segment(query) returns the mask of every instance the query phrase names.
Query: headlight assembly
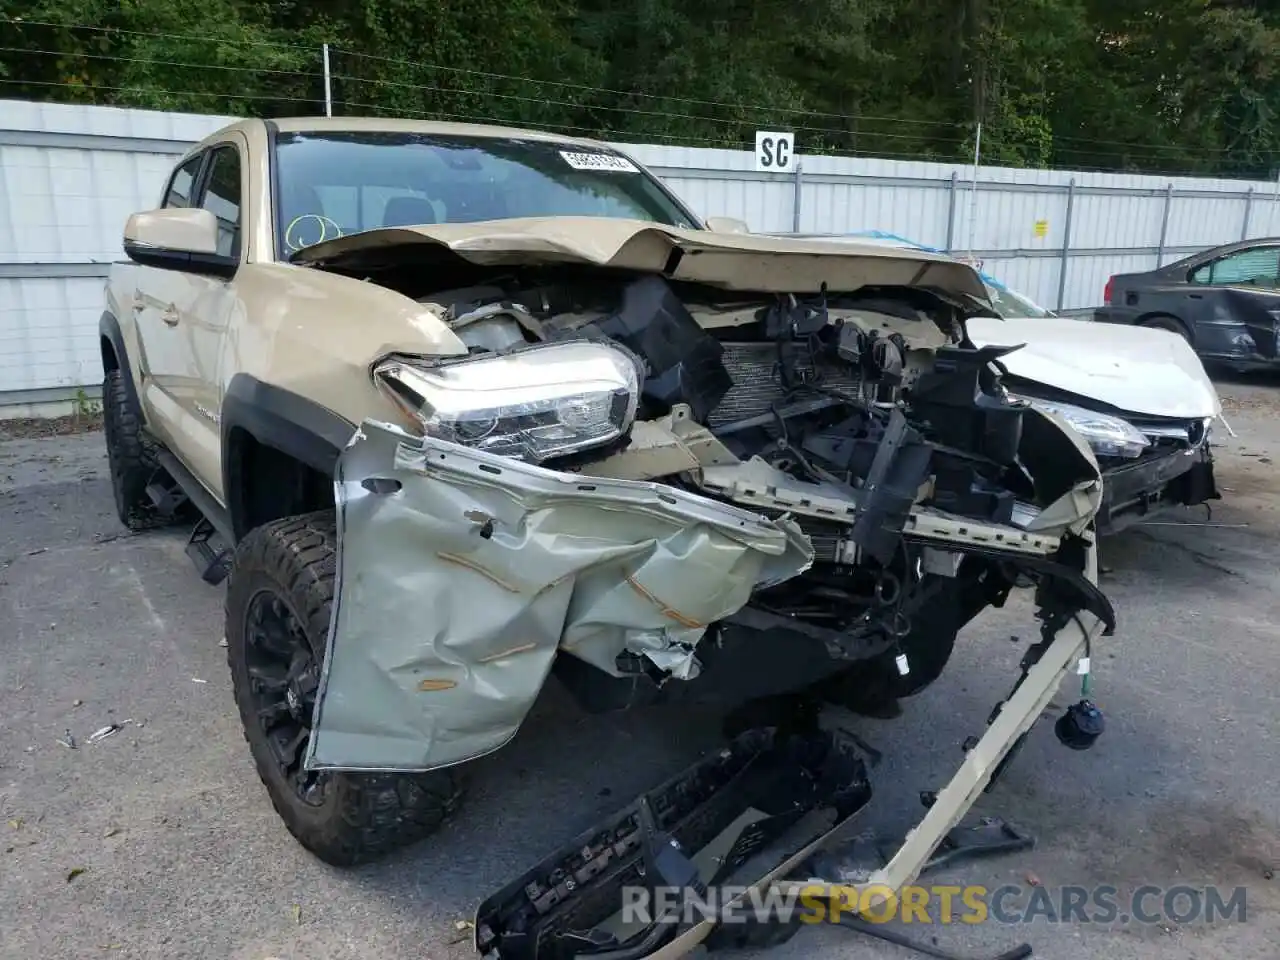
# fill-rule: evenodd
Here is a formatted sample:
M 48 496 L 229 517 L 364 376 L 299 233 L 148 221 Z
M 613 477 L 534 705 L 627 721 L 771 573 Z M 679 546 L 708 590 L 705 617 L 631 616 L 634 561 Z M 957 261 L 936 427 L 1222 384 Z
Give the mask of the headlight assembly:
M 1149 440 L 1134 426 L 1121 418 L 1093 411 L 1074 405 L 1017 395 L 1016 399 L 1022 400 L 1043 411 L 1056 414 L 1061 417 L 1088 442 L 1095 455 L 1132 459 L 1141 455 L 1150 445 Z
M 534 463 L 607 445 L 623 437 L 630 430 L 637 412 L 641 375 L 637 359 L 616 345 L 600 342 L 564 342 L 538 345 L 504 354 L 490 354 L 440 362 L 398 356 L 382 361 L 373 370 L 375 381 L 397 404 L 420 421 L 428 434 L 473 448 Z

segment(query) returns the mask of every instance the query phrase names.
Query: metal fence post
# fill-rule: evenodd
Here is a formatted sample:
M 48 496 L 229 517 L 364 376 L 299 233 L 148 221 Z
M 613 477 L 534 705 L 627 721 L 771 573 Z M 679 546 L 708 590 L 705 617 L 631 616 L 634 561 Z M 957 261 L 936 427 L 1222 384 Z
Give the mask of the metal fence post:
M 1167 239 L 1167 235 L 1171 212 L 1171 207 L 1173 198 L 1174 186 L 1170 181 L 1166 189 L 1157 254 L 1157 269 L 1163 265 L 1163 257 Z
M 332 117 L 332 97 L 331 84 L 330 53 L 328 43 L 324 43 L 322 47 L 325 106 L 325 113 L 326 117 Z
M 945 250 L 949 253 L 953 250 L 954 233 L 956 213 L 956 206 L 958 179 L 958 172 L 954 170 L 951 177 L 948 199 L 948 209 Z
M 792 233 L 799 233 L 801 229 L 802 193 L 802 164 L 797 160 L 794 176 L 793 209 L 793 218 Z
M 978 121 L 976 128 L 976 132 L 972 180 L 970 190 L 970 205 L 968 217 L 968 247 L 967 252 L 972 259 L 976 228 L 976 197 L 980 160 L 980 149 L 982 133 L 982 122 Z
M 1061 252 L 1057 297 L 1057 310 L 1062 311 L 1064 304 L 1065 288 L 1070 249 L 1071 232 L 1076 182 L 1073 177 L 1069 182 L 1068 186 L 1066 211 L 1064 225 L 1064 233 Z
M 1253 198 L 1255 191 L 1252 186 L 1248 188 L 1246 195 L 1241 234 L 1240 238 L 1242 241 L 1248 238 L 1250 223 Z

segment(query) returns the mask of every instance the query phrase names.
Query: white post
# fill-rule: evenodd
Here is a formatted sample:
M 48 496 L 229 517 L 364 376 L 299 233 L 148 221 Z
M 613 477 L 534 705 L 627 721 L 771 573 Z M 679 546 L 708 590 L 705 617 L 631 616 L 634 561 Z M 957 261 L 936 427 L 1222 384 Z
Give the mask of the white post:
M 980 149 L 982 129 L 982 124 L 979 120 L 976 129 L 975 145 L 972 178 L 971 180 L 968 243 L 968 254 L 972 260 L 976 225 L 976 190 L 980 157 Z
M 1273 193 L 1273 200 L 1268 213 L 1268 234 L 1274 234 L 1273 222 L 1277 205 L 1277 201 L 1280 201 L 1280 170 L 1277 171 L 1276 187 Z
M 330 64 L 329 47 L 328 43 L 324 43 L 322 48 L 323 56 L 323 68 L 325 100 L 325 113 L 326 117 L 332 117 L 332 98 Z

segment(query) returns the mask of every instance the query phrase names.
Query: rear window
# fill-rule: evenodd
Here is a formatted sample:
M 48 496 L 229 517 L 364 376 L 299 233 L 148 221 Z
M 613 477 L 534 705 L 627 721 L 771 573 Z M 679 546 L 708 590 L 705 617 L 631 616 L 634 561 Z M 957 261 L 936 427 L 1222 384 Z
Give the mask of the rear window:
M 470 222 L 526 217 L 581 216 L 634 219 L 683 228 L 697 228 L 696 220 L 651 176 L 617 153 L 529 139 L 345 132 L 341 133 L 282 133 L 277 136 L 275 158 L 278 181 L 278 232 L 286 255 L 323 240 L 383 227 Z
M 1203 265 L 1192 272 L 1190 279 L 1192 283 L 1265 286 L 1275 287 L 1280 276 L 1280 247 L 1262 247 L 1238 251 Z

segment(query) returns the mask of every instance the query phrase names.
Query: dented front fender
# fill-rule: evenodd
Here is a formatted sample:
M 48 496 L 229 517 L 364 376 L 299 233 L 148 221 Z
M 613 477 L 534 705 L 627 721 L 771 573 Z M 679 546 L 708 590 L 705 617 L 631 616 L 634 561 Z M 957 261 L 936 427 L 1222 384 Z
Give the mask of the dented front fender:
M 618 655 L 630 651 L 675 677 L 692 678 L 699 667 L 693 649 L 709 625 L 739 610 L 755 590 L 794 577 L 812 564 L 813 550 L 800 528 L 663 484 L 567 475 L 431 438 L 415 437 L 387 424 L 366 421 L 339 460 L 335 481 L 338 533 L 337 596 L 306 761 L 308 769 L 412 772 L 464 762 L 499 748 L 515 735 L 561 650 L 616 676 Z

